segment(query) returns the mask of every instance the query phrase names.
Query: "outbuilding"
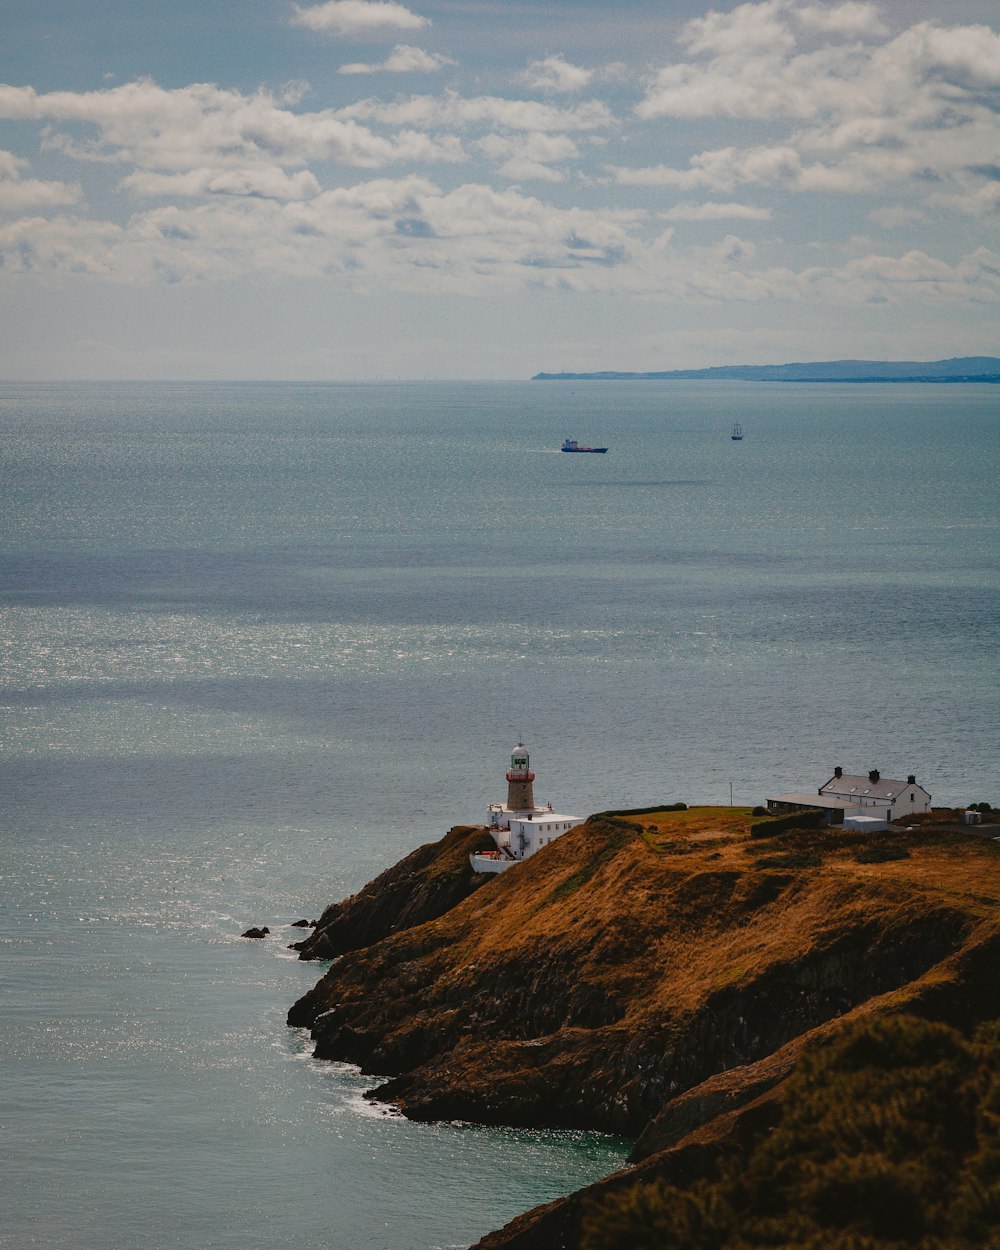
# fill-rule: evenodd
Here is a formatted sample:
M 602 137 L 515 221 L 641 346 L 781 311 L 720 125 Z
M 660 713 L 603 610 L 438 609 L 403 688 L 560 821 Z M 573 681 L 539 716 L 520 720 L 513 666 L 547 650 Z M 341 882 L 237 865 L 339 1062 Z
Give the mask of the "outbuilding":
M 882 828 L 891 821 L 918 813 L 931 811 L 931 796 L 916 780 L 915 775 L 910 774 L 906 781 L 882 778 L 879 770 L 873 769 L 866 775 L 846 774 L 841 767 L 836 767 L 832 777 L 814 792 L 790 792 L 767 799 L 768 810 L 776 814 L 789 813 L 798 810 L 819 810 L 825 812 L 829 823 L 843 823 L 847 817 L 866 817 L 883 822 Z

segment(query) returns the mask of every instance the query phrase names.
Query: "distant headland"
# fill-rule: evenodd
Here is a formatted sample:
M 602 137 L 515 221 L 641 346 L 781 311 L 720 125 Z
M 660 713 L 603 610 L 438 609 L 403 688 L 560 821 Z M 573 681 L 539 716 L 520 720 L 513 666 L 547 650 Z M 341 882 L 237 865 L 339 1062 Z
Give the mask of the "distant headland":
M 538 373 L 530 380 L 551 381 L 625 380 L 728 380 L 770 382 L 839 382 L 862 383 L 889 382 L 954 383 L 1000 383 L 1000 357 L 975 356 L 932 361 L 889 361 L 845 360 L 774 365 L 729 365 L 699 369 L 641 372 L 621 372 L 617 371 Z

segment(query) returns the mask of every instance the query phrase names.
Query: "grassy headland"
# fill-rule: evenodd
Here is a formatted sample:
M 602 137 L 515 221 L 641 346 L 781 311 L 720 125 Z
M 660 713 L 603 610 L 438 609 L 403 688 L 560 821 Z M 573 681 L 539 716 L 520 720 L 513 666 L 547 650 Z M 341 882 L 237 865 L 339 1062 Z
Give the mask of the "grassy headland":
M 658 1184 L 666 1196 L 719 1180 L 730 1157 L 749 1160 L 757 1142 L 782 1122 L 782 1108 L 811 1057 L 858 1023 L 905 1017 L 953 1028 L 966 1048 L 977 1027 L 1000 1015 L 1000 849 L 993 841 L 930 827 L 874 835 L 767 823 L 741 808 L 699 807 L 690 810 L 598 815 L 503 875 L 469 891 L 466 851 L 482 844 L 482 830 L 461 829 L 419 854 L 420 866 L 392 880 L 396 911 L 367 927 L 357 898 L 324 913 L 325 928 L 339 931 L 341 956 L 290 1013 L 290 1023 L 311 1027 L 318 1056 L 351 1061 L 387 1079 L 374 1093 L 416 1119 L 463 1119 L 486 1123 L 599 1129 L 635 1137 L 634 1168 L 596 1187 L 588 1200 L 575 1196 L 529 1214 L 481 1244 L 529 1247 L 640 1245 L 639 1240 L 608 1241 L 622 1212 L 635 1214 L 634 1185 Z M 344 908 L 352 908 L 364 941 L 344 941 Z M 736 1199 L 704 1190 L 711 1209 Z M 441 911 L 450 878 L 460 901 Z M 719 1227 L 704 1240 L 676 1244 L 721 1245 Z M 609 1202 L 620 1214 L 603 1223 L 598 1211 Z M 416 898 L 436 899 L 425 919 Z M 379 911 L 377 881 L 367 905 Z

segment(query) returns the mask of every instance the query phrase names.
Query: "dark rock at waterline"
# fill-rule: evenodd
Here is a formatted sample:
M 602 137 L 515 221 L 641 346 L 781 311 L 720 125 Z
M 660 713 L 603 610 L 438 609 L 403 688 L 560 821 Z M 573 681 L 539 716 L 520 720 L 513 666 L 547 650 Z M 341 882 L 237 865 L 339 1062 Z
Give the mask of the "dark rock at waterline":
M 271 931 L 266 927 L 252 927 L 241 934 L 242 938 L 261 939 L 267 936 Z
M 316 927 L 317 922 L 314 920 L 301 919 L 291 923 L 290 927 L 305 928 Z

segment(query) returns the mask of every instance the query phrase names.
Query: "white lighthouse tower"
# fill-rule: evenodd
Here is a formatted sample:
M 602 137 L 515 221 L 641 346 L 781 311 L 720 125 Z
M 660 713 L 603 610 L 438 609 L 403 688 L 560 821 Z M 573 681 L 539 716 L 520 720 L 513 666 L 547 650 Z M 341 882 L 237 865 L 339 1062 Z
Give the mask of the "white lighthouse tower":
M 535 774 L 531 771 L 529 752 L 520 741 L 511 754 L 510 767 L 506 770 L 507 798 L 506 804 L 494 803 L 488 808 L 488 826 L 496 844 L 497 850 L 473 854 L 469 859 L 476 872 L 499 872 L 528 857 L 572 828 L 582 823 L 585 818 L 555 812 L 551 803 L 536 807 L 533 792 Z

